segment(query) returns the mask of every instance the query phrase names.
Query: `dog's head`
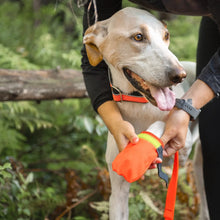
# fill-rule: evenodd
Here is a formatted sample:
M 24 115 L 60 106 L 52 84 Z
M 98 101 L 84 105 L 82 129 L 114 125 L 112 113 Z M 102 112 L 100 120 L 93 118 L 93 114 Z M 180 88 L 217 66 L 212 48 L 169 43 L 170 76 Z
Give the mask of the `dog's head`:
M 156 19 L 156 18 L 146 11 L 134 8 L 124 8 L 116 13 L 110 18 L 106 20 L 98 22 L 86 30 L 83 41 L 86 46 L 87 54 L 91 65 L 96 66 L 104 59 L 110 68 L 113 75 L 114 84 L 119 87 L 122 91 L 128 92 L 132 92 L 132 90 L 137 89 L 145 94 L 145 95 L 151 103 L 157 106 L 162 110 L 169 110 L 174 106 L 175 100 L 174 93 L 168 88 L 182 81 L 186 76 L 186 74 L 179 62 L 172 52 L 168 49 L 169 43 L 169 33 L 165 24 Z

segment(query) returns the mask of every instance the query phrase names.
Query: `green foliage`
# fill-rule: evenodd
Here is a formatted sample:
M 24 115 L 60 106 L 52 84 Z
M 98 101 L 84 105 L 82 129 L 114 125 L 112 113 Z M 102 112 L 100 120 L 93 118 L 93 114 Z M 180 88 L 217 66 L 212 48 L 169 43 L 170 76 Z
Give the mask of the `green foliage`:
M 99 202 L 94 202 L 90 203 L 90 206 L 98 212 L 101 213 L 100 220 L 108 220 L 109 218 L 109 214 L 108 216 L 109 210 L 109 202 L 107 201 L 103 201 Z
M 14 3 L 6 1 L 2 1 L 0 9 L 0 28 L 1 32 L 0 39 L 0 52 L 3 47 L 8 55 L 12 54 L 13 56 L 7 59 L 7 55 L 0 63 L 2 68 L 19 68 L 19 60 L 23 61 L 20 68 L 26 69 L 30 68 L 36 69 L 36 66 L 43 68 L 54 68 L 59 65 L 62 68 L 80 68 L 80 50 L 82 43 L 82 32 L 81 11 L 74 7 L 73 13 L 66 4 L 55 4 L 44 5 L 38 10 L 33 11 L 32 5 L 33 5 L 32 1 L 25 1 L 21 8 L 18 3 Z M 2 50 L 0 54 L 1 61 L 4 54 Z M 64 19 L 61 24 L 60 19 Z M 65 31 L 69 28 L 69 32 Z M 19 56 L 15 56 L 17 52 Z M 30 63 L 34 63 L 32 67 Z
M 36 107 L 35 107 L 29 102 L 17 102 L 19 103 L 11 102 L 4 102 L 0 104 L 0 115 L 1 119 L 0 124 L 0 152 L 4 155 L 12 155 L 18 150 L 20 150 L 24 148 L 26 138 L 24 134 L 20 130 L 27 128 L 32 134 L 35 129 L 48 128 L 53 126 L 49 119 L 50 119 L 50 116 L 39 112 Z
M 145 187 L 143 187 L 139 184 L 134 182 L 131 186 L 131 194 L 129 202 L 129 207 L 130 207 L 129 211 L 129 215 L 131 220 L 139 219 L 142 220 L 147 219 L 158 220 L 163 219 L 162 214 L 161 207 L 157 208 L 154 204 L 153 206 L 153 202 L 154 201 L 155 202 L 160 205 L 166 200 L 163 200 L 164 194 L 165 196 L 164 186 L 162 186 L 162 184 L 158 185 L 158 183 L 156 184 L 149 183 L 148 181 L 150 181 L 149 178 L 153 178 L 154 181 L 158 181 L 158 177 L 159 176 L 151 174 L 153 175 L 147 177 L 148 179 L 146 184 L 146 182 L 144 183 Z M 157 194 L 161 194 L 158 197 Z M 150 196 L 151 198 L 153 201 L 151 201 Z
M 198 39 L 198 32 L 200 20 L 201 19 L 200 17 L 184 16 L 178 16 L 178 19 L 174 19 L 170 21 L 166 22 L 168 23 L 168 27 L 170 34 L 171 41 L 170 42 L 170 48 L 173 53 L 177 56 L 179 60 L 197 61 L 196 60 L 196 51 Z
M 45 102 L 40 105 L 27 102 L 11 103 L 2 103 L 1 108 L 2 118 L 12 129 L 1 128 L 0 122 L 0 130 L 5 131 L 0 135 L 3 135 L 0 146 L 3 146 L 1 156 L 7 158 L 3 161 L 7 161 L 8 154 L 22 161 L 23 165 L 29 167 L 54 171 L 70 168 L 78 171 L 83 181 L 91 183 L 91 177 L 96 179 L 96 173 L 93 168 L 103 166 L 103 155 L 105 146 L 105 135 L 98 138 L 95 127 L 100 126 L 104 126 L 102 121 L 92 119 L 91 115 L 85 113 L 86 121 L 82 116 L 82 120 L 79 124 L 80 115 L 75 116 L 75 112 L 81 113 L 80 108 L 86 111 L 91 107 L 88 100 L 81 101 L 77 100 L 67 100 L 62 103 L 58 101 L 50 102 Z M 25 179 L 21 173 L 12 172 L 12 178 L 7 171 L 8 167 L 8 163 L 0 167 L 0 181 L 3 183 L 0 198 L 0 213 L 2 213 L 2 217 L 8 216 L 12 219 L 30 219 L 30 214 L 34 220 L 39 218 L 36 216 L 46 216 L 52 212 L 58 204 L 64 204 L 65 181 L 62 174 L 59 178 L 47 173 L 43 175 L 41 173 L 37 174 L 29 173 Z M 91 146 L 95 144 L 101 150 L 95 152 Z M 21 135 L 24 139 L 19 139 L 14 133 Z M 106 129 L 104 129 L 100 135 L 106 134 Z M 52 125 L 51 118 L 56 119 Z M 50 183 L 53 178 L 57 180 Z M 29 123 L 25 122 L 29 117 Z M 100 159 L 96 155 L 101 154 Z M 5 135 L 6 131 L 10 134 Z M 92 126 L 93 130 L 89 127 Z
M 11 165 L 10 163 L 6 163 L 1 166 L 0 164 L 0 182 L 1 184 L 5 184 L 5 181 L 9 178 L 11 177 L 11 173 L 9 171 L 11 168 L 12 170 Z
M 4 177 L 4 184 L 0 186 L 0 219 L 16 219 L 25 220 L 34 219 L 38 220 L 40 216 L 45 216 L 50 213 L 48 212 L 52 209 L 57 205 L 62 204 L 63 198 L 57 195 L 57 191 L 53 188 L 49 186 L 44 188 L 35 182 L 34 173 L 29 173 L 25 178 L 22 173 L 18 172 L 12 171 L 7 162 L 2 167 L 6 169 L 10 169 L 10 175 Z M 0 175 L 3 173 L 0 171 Z
M 0 46 L 0 64 L 1 68 L 10 69 L 21 69 L 25 70 L 30 69 L 37 69 L 39 68 L 35 65 L 29 62 L 29 61 L 18 54 L 12 51 L 8 48 L 4 47 L 1 43 Z

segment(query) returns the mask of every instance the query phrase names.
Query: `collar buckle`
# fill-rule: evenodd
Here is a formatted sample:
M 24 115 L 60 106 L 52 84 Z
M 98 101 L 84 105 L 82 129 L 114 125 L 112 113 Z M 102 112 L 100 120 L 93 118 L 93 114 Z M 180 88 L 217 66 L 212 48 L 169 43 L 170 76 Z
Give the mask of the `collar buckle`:
M 112 95 L 113 93 L 114 95 L 116 90 L 118 96 L 119 93 L 120 98 L 119 102 L 122 102 L 123 100 L 122 93 L 120 89 L 116 87 L 111 84 Z M 115 90 L 115 91 L 114 92 L 114 90 Z

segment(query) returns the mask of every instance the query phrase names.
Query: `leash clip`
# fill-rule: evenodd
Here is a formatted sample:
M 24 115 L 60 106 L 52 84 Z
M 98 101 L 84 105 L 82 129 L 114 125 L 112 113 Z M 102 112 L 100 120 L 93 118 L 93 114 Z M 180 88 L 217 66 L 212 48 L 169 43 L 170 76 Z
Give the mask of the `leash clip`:
M 162 170 L 162 165 L 160 162 L 158 165 L 157 163 L 158 172 L 158 176 L 165 181 L 166 185 L 167 188 L 168 186 L 168 178 L 167 174 L 165 174 Z M 163 149 L 161 145 L 159 148 L 157 148 L 158 157 L 162 159 L 163 159 Z

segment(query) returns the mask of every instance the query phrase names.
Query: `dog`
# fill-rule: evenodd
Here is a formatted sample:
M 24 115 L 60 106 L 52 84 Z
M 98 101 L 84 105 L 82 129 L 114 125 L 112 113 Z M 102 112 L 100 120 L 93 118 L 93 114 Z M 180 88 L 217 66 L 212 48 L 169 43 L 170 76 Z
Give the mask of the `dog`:
M 121 101 L 117 103 L 124 120 L 129 121 L 134 127 L 137 134 L 145 130 L 149 130 L 159 137 L 163 134 L 164 122 L 169 112 L 173 107 L 175 103 L 175 97 L 180 97 L 185 93 L 181 83 L 186 77 L 186 72 L 177 58 L 169 49 L 170 36 L 165 23 L 160 21 L 147 11 L 135 8 L 127 7 L 117 12 L 107 20 L 97 22 L 86 30 L 83 40 L 85 46 L 90 64 L 96 67 L 103 59 L 109 67 L 111 74 L 113 88 L 125 94 L 130 94 L 134 92 L 138 92 L 148 99 L 148 103 L 141 103 Z M 127 181 L 112 170 L 112 163 L 119 152 L 113 136 L 109 131 L 108 135 L 106 155 L 106 161 L 108 165 L 110 176 L 112 191 L 110 198 L 109 215 L 111 220 L 127 220 L 129 211 L 128 204 L 129 189 L 130 185 Z M 184 164 L 191 150 L 193 139 L 189 129 L 187 136 L 186 146 L 180 150 L 180 163 Z

